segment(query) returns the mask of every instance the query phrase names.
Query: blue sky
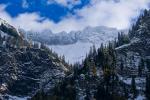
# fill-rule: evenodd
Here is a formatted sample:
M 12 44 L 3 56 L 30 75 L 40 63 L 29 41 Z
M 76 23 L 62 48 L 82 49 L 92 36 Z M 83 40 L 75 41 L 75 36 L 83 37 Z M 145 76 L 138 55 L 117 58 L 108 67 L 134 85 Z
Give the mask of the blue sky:
M 80 30 L 88 26 L 105 26 L 112 27 L 120 29 L 125 29 L 130 27 L 132 23 L 132 20 L 135 19 L 139 16 L 141 11 L 145 9 L 149 9 L 149 6 L 150 0 L 0 0 L 0 17 L 16 27 L 24 28 L 26 30 L 41 31 L 49 29 L 55 32 L 66 31 L 68 32 L 72 30 Z
M 56 2 L 53 0 L 50 1 L 46 0 L 0 0 L 0 3 L 3 4 L 8 4 L 7 8 L 6 6 L 6 11 L 12 16 L 10 17 L 15 17 L 19 15 L 20 13 L 24 13 L 28 12 L 29 13 L 36 12 L 42 17 L 43 17 L 53 20 L 54 22 L 58 22 L 62 19 L 61 18 L 65 16 L 69 13 L 74 14 L 74 10 L 79 9 L 83 9 L 81 8 L 88 4 L 89 4 L 89 0 L 81 0 L 79 4 L 74 5 L 73 4 L 71 8 L 68 7 L 69 3 L 68 1 L 68 5 L 64 5 Z

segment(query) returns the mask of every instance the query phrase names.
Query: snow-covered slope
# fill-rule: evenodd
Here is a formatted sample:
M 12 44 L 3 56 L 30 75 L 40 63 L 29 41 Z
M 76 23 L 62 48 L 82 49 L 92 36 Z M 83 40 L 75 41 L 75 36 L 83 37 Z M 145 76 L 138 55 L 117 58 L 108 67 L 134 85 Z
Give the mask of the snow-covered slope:
M 110 41 L 113 40 L 117 37 L 118 31 L 117 29 L 104 27 L 88 27 L 81 31 L 75 32 L 73 32 L 73 31 L 69 33 L 70 37 L 75 37 L 76 41 L 75 43 L 72 43 L 68 45 L 49 45 L 49 48 L 53 48 L 51 49 L 53 50 L 57 53 L 61 55 L 65 55 L 66 61 L 69 61 L 69 63 L 81 62 L 85 57 L 88 52 L 89 52 L 91 46 L 95 45 L 97 49 L 101 44 L 102 43 L 106 44 Z
M 51 49 L 57 53 L 62 56 L 65 55 L 65 60 L 72 64 L 76 62 L 81 62 L 85 57 L 88 52 L 89 52 L 90 48 L 92 45 L 91 43 L 87 43 L 77 42 L 78 43 L 67 45 L 50 45 L 49 48 L 53 48 Z
M 52 33 L 52 32 L 47 30 L 40 33 L 36 32 L 31 32 L 33 31 L 27 32 L 27 37 L 31 37 L 32 36 L 33 41 L 36 41 L 44 43 L 50 46 L 48 47 L 50 48 L 60 55 L 65 55 L 66 61 L 69 61 L 69 63 L 81 62 L 85 57 L 86 55 L 89 51 L 91 46 L 95 45 L 98 48 L 101 44 L 102 43 L 106 44 L 107 43 L 112 40 L 114 40 L 117 36 L 119 31 L 118 30 L 114 28 L 110 28 L 103 26 L 99 26 L 95 27 L 86 27 L 85 29 L 78 31 L 71 31 L 70 33 L 64 32 L 56 33 Z

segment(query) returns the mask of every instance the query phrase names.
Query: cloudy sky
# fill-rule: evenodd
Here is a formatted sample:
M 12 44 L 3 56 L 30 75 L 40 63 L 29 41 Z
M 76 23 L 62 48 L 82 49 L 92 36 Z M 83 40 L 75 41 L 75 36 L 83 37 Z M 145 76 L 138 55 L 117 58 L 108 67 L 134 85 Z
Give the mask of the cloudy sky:
M 103 26 L 114 27 L 118 29 L 126 29 L 130 27 L 130 26 L 136 19 L 144 9 L 148 9 L 150 6 L 150 0 L 0 0 L 0 17 L 16 27 L 23 28 L 26 30 L 41 31 L 45 30 L 50 29 L 54 32 L 66 31 L 68 32 L 72 30 L 80 30 L 88 26 Z

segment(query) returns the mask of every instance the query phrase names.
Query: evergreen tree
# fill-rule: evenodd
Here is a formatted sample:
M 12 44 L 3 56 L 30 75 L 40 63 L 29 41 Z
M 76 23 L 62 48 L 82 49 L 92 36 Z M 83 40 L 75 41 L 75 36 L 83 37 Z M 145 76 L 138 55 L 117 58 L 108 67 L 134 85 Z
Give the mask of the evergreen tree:
M 0 32 L 0 45 L 2 45 L 3 41 L 3 39 Z
M 103 64 L 104 60 L 104 47 L 102 43 L 100 47 L 97 51 L 96 61 L 96 65 L 102 67 L 103 69 L 104 65 L 104 62 Z
M 132 77 L 131 84 L 131 91 L 133 95 L 133 98 L 135 98 L 137 94 L 136 86 L 135 79 L 136 78 Z
M 144 60 L 142 58 L 141 60 L 138 67 L 138 75 L 141 76 L 142 75 L 142 71 L 144 68 Z
M 126 84 L 123 84 L 124 95 L 126 99 L 127 97 L 128 99 L 128 95 L 129 95 L 127 91 Z
M 145 93 L 147 98 L 148 98 L 148 100 L 150 99 L 150 78 L 147 74 L 146 79 L 146 89 Z
M 131 41 L 130 40 L 128 33 L 127 35 L 122 32 L 120 33 L 118 33 L 118 40 L 116 44 L 117 47 L 122 45 L 127 44 Z
M 44 49 L 45 47 L 45 46 L 42 42 L 41 44 L 41 49 Z
M 33 45 L 34 48 L 39 48 L 39 44 L 35 42 Z
M 123 60 L 124 59 L 121 59 L 120 69 L 121 71 L 121 75 L 123 72 L 124 67 Z
M 61 61 L 62 59 L 63 64 L 65 61 L 65 56 L 63 55 Z

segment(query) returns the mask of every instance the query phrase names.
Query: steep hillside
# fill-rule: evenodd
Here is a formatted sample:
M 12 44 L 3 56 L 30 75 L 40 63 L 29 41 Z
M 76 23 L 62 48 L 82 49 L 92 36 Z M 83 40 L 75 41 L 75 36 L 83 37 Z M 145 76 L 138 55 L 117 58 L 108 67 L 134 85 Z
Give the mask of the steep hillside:
M 150 24 L 150 11 L 147 11 L 145 10 L 144 14 L 140 16 L 138 20 L 134 26 L 133 24 L 132 30 L 129 31 L 129 33 L 130 43 L 126 44 L 116 48 L 116 49 L 118 56 L 117 56 L 119 61 L 123 61 L 121 62 L 125 65 L 122 66 L 130 67 L 131 69 L 131 67 L 135 69 L 135 67 L 138 71 L 138 66 L 140 65 L 142 60 L 144 61 L 144 68 L 145 70 L 148 63 L 149 63 L 149 59 L 150 53 L 149 54 L 150 48 L 150 26 L 149 28 Z
M 0 27 L 0 38 L 1 42 L 0 47 L 0 97 L 2 100 L 5 98 L 6 100 L 9 98 L 13 98 L 12 96 L 26 96 L 29 97 L 36 93 L 36 91 L 37 91 L 42 88 L 45 92 L 49 91 L 55 87 L 55 85 L 62 81 L 68 71 L 69 65 L 62 60 L 64 59 L 61 59 L 44 45 L 42 44 L 33 44 L 24 39 L 16 29 L 8 24 L 8 25 L 5 25 L 5 28 L 1 27 L 3 26 L 3 21 Z M 11 96 L 8 95 L 13 95 Z

